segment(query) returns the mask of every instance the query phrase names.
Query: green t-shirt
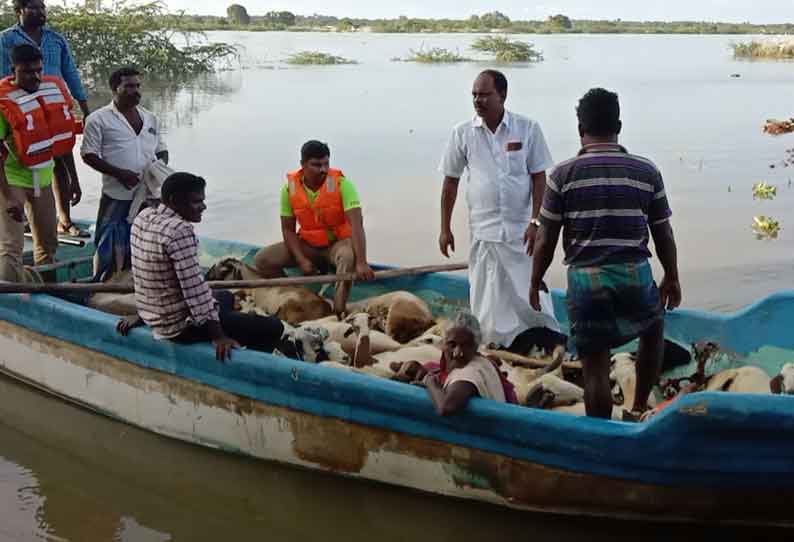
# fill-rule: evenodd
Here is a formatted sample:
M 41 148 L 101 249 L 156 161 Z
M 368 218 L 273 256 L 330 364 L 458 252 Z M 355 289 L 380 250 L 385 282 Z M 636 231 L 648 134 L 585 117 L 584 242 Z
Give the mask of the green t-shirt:
M 353 183 L 342 176 L 340 179 L 340 192 L 342 199 L 344 212 L 361 207 L 359 196 Z M 293 217 L 294 213 L 290 202 L 288 182 L 282 187 L 280 202 L 280 213 L 281 217 Z M 304 184 L 303 186 L 310 201 L 314 203 L 320 191 L 313 191 Z M 337 239 L 331 230 L 327 230 L 328 239 L 331 243 Z
M 6 143 L 9 150 L 8 155 L 5 161 L 4 168 L 9 185 L 25 188 L 33 188 L 33 171 L 22 164 L 17 159 L 15 146 L 10 125 L 4 115 L 0 112 L 0 139 Z M 40 187 L 43 188 L 51 185 L 53 178 L 54 165 L 51 161 L 48 166 L 38 169 L 39 173 L 39 177 Z

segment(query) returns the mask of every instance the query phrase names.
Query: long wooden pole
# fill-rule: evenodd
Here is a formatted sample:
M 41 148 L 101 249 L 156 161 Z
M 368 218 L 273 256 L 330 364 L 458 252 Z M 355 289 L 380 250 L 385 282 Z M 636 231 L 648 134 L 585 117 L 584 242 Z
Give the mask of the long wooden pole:
M 95 293 L 131 293 L 135 290 L 131 284 L 97 283 L 46 283 L 42 284 L 26 283 L 13 283 L 5 282 L 0 284 L 0 293 L 43 293 L 66 292 Z M 336 274 L 250 280 L 226 281 L 211 281 L 207 283 L 213 289 L 247 289 L 277 286 L 293 286 L 327 284 L 348 280 L 356 280 L 356 273 Z M 447 264 L 413 267 L 381 271 L 375 272 L 375 280 L 379 280 L 432 273 L 464 270 L 469 267 L 466 263 Z

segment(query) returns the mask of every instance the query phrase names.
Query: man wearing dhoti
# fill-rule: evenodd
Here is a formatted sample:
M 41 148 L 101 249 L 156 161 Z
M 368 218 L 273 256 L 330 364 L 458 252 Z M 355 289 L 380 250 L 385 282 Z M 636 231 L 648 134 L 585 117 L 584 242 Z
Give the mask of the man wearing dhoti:
M 442 254 L 449 257 L 449 249 L 455 250 L 451 219 L 460 180 L 465 171 L 468 175 L 467 192 L 471 246 L 469 260 L 471 310 L 480 322 L 485 342 L 508 348 L 525 332 L 540 327 L 559 333 L 559 325 L 554 316 L 552 301 L 547 292 L 543 293 L 540 312 L 530 308 L 526 293 L 532 270 L 532 255 L 540 210 L 546 183 L 546 170 L 552 166 L 553 162 L 540 126 L 536 121 L 506 110 L 507 80 L 503 74 L 494 70 L 484 70 L 474 81 L 472 95 L 476 117 L 454 127 L 439 168 L 444 177 L 441 201 L 442 215 L 439 243 Z

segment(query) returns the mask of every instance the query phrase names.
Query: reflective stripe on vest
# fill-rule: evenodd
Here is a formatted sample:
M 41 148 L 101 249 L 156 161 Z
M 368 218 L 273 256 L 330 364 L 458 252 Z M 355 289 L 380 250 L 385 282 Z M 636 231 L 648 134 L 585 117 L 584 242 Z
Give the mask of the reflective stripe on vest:
M 65 154 L 73 148 L 76 136 L 75 121 L 71 112 L 71 97 L 62 81 L 55 77 L 45 76 L 35 92 L 30 93 L 16 85 L 11 76 L 0 80 L 0 109 L 11 126 L 15 152 L 21 164 L 26 167 L 32 169 L 36 166 L 40 169 L 49 165 L 53 157 Z M 38 171 L 34 171 L 34 179 L 38 177 Z

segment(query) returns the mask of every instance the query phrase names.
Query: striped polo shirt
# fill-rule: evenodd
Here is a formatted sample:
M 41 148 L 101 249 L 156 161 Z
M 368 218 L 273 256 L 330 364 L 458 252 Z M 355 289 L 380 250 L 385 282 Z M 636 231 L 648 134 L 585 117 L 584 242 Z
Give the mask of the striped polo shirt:
M 628 153 L 624 147 L 616 144 L 592 144 L 584 147 L 576 157 L 558 165 L 548 178 L 540 219 L 547 224 L 561 224 L 563 228 L 563 244 L 566 266 L 591 266 L 640 261 L 652 257 L 648 247 L 649 227 L 667 221 L 672 214 L 668 204 L 661 173 L 650 160 Z

